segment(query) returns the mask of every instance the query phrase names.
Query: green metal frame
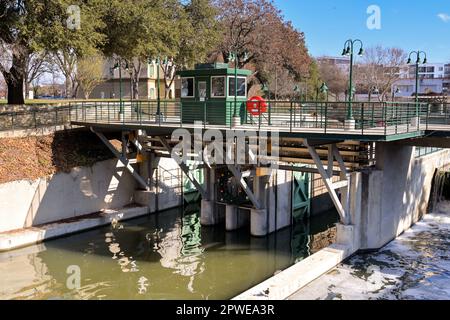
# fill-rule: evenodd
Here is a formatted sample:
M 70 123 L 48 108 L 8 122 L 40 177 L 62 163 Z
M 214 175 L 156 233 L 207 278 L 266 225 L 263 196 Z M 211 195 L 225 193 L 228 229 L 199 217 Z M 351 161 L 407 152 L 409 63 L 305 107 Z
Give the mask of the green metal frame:
M 448 106 L 443 107 L 444 113 L 440 114 L 431 111 L 431 105 L 426 103 L 419 103 L 418 116 L 416 103 L 380 102 L 352 102 L 356 126 L 355 130 L 346 131 L 344 125 L 348 102 L 268 101 L 268 108 L 267 112 L 257 116 L 253 116 L 246 112 L 242 112 L 243 116 L 242 125 L 253 130 L 270 130 L 276 128 L 281 136 L 335 140 L 386 141 L 392 141 L 423 136 L 430 130 L 429 125 L 438 124 L 448 124 Z M 193 105 L 173 100 L 161 101 L 161 109 L 164 117 L 156 117 L 157 109 L 157 101 L 144 101 L 124 102 L 124 121 L 119 120 L 117 116 L 119 108 L 118 102 L 90 102 L 74 103 L 62 108 L 60 117 L 65 119 L 73 124 L 102 126 L 107 127 L 118 126 L 131 129 L 144 128 L 155 131 L 168 130 L 175 126 L 193 130 L 192 124 L 194 119 L 202 122 L 205 129 L 211 128 L 223 130 L 227 130 L 233 114 L 233 103 L 221 101 L 212 100 Z M 415 122 L 417 118 L 421 120 Z
M 230 77 L 243 77 L 247 78 L 252 72 L 248 70 L 229 68 L 228 64 L 220 63 L 213 64 L 208 64 L 198 65 L 195 70 L 190 70 L 180 71 L 176 74 L 183 78 L 194 78 L 194 97 L 186 97 L 180 99 L 181 107 L 181 123 L 191 124 L 196 121 L 200 121 L 206 124 L 213 125 L 223 125 L 230 126 L 236 109 L 242 120 L 245 120 L 245 104 L 247 97 L 229 97 L 229 81 Z M 225 83 L 224 89 L 225 97 L 211 97 L 211 85 L 213 77 L 225 77 Z M 199 96 L 198 83 L 206 80 L 207 86 L 207 96 L 205 101 L 201 101 Z

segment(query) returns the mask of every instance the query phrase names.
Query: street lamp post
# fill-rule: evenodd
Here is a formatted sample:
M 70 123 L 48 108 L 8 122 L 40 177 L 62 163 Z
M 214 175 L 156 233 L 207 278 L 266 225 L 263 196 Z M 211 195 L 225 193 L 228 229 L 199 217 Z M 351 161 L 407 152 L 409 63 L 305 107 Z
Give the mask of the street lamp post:
M 419 66 L 421 63 L 426 64 L 427 62 L 427 54 L 423 51 L 417 50 L 419 51 L 411 51 L 408 58 L 407 64 L 411 64 L 412 63 L 412 59 L 411 59 L 414 54 L 416 55 L 415 70 L 415 91 L 416 119 L 417 123 L 413 123 L 413 127 L 414 126 L 418 125 L 419 117 Z M 422 53 L 424 57 L 424 58 L 422 62 L 421 57 Z
M 160 121 L 160 99 L 161 101 L 160 96 L 160 58 L 158 57 L 155 61 L 156 66 L 157 70 L 157 113 L 156 113 L 158 121 Z
M 156 86 L 157 86 L 156 90 L 157 96 L 157 106 L 156 117 L 156 121 L 159 122 L 161 121 L 161 102 L 160 83 L 160 75 L 161 59 L 162 58 L 158 57 L 154 60 L 150 58 L 148 60 L 149 65 L 150 64 L 155 64 L 157 71 L 157 77 Z M 167 58 L 166 57 L 163 61 L 163 65 L 167 63 Z
M 229 54 L 228 61 L 233 62 L 234 62 L 234 82 L 235 80 L 234 105 L 233 113 L 232 126 L 234 127 L 241 124 L 241 120 L 239 114 L 238 115 L 237 105 L 238 85 L 238 75 L 237 77 L 239 61 L 239 56 L 237 52 L 230 52 Z M 247 60 L 247 53 L 244 53 L 244 61 Z
M 328 103 L 328 93 L 329 89 L 325 82 L 322 82 L 321 86 L 317 88 L 317 99 L 318 101 L 318 97 L 319 93 L 325 93 L 326 95 L 326 100 Z
M 358 39 L 354 40 L 350 39 L 344 43 L 344 48 L 342 54 L 344 56 L 350 56 L 350 70 L 349 81 L 348 98 L 347 117 L 346 115 L 345 127 L 347 130 L 351 130 L 355 128 L 355 121 L 353 115 L 352 104 L 352 100 L 354 92 L 353 83 L 353 74 L 354 52 L 354 48 L 356 43 L 360 43 L 360 49 L 358 53 L 359 56 L 362 56 L 364 52 L 363 45 L 362 41 Z
M 424 55 L 423 64 L 427 64 L 427 56 L 425 52 L 421 51 L 414 51 L 410 52 L 407 64 L 411 64 L 412 60 L 411 58 L 413 54 L 416 54 L 417 60 L 416 58 L 415 67 L 415 79 L 416 83 L 415 90 L 415 99 L 416 105 L 419 101 L 418 95 L 419 93 L 419 66 L 422 62 L 421 58 L 421 54 L 423 54 Z
M 379 95 L 379 91 L 377 87 L 371 87 L 369 90 L 368 96 L 368 100 L 369 104 L 371 102 L 371 98 L 372 94 L 376 94 Z
M 394 90 L 392 90 L 392 101 L 393 103 L 396 95 L 397 94 L 401 93 L 400 89 L 398 87 Z
M 124 113 L 123 98 L 122 79 L 122 73 L 121 58 L 117 59 L 115 65 L 113 66 L 113 70 L 118 69 L 119 69 L 119 100 L 120 98 L 119 107 L 119 119 L 121 122 L 124 118 Z

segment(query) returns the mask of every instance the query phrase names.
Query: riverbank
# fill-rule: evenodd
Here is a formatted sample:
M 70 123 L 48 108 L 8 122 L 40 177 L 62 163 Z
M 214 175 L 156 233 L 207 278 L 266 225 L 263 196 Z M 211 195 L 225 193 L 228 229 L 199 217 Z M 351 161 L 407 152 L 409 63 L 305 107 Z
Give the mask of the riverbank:
M 0 138 L 0 184 L 21 180 L 33 180 L 61 172 L 66 173 L 77 167 L 92 167 L 95 163 L 114 158 L 112 154 L 95 135 L 88 131 L 78 130 L 71 130 L 40 136 L 32 136 L 20 138 Z M 114 140 L 111 142 L 116 145 L 120 150 L 120 141 Z
M 375 299 L 392 300 L 418 299 L 423 300 L 450 300 L 450 258 L 448 251 L 450 243 L 450 207 L 447 203 L 438 213 L 428 214 L 419 222 L 394 241 L 378 251 L 372 253 L 358 254 L 309 284 L 290 297 L 291 300 L 371 300 Z

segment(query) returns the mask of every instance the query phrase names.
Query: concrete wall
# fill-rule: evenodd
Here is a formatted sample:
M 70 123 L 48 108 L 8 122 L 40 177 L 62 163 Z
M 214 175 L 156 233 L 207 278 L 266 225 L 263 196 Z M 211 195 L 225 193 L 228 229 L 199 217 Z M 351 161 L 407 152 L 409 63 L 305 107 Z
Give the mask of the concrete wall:
M 76 217 L 98 212 L 104 209 L 117 209 L 135 203 L 149 207 L 151 212 L 161 211 L 182 205 L 182 173 L 174 159 L 156 158 L 153 162 L 153 167 L 158 169 L 153 170 L 153 188 L 150 192 L 136 191 L 137 185 L 130 173 L 116 160 L 101 161 L 90 168 L 82 167 L 73 169 L 69 174 L 61 173 L 32 181 L 21 180 L 0 185 L 0 232 L 15 230 Z
M 16 181 L 0 185 L 0 232 L 4 232 L 80 216 L 101 211 L 102 209 L 119 208 L 132 203 L 136 183 L 132 176 L 115 160 L 108 160 L 96 164 L 90 168 L 83 167 L 73 169 L 69 174 L 61 173 L 33 181 Z
M 147 206 L 150 208 L 150 212 L 154 212 L 173 208 L 183 204 L 182 185 L 183 179 L 183 175 L 182 171 L 177 164 L 175 160 L 168 158 L 156 158 L 152 160 L 152 168 L 158 168 L 152 171 L 152 189 L 149 191 L 135 191 L 135 202 L 141 205 Z M 140 167 L 142 177 L 147 177 L 149 171 L 145 164 Z
M 361 233 L 360 244 L 360 249 L 376 249 L 383 246 L 401 234 L 419 220 L 427 211 L 432 186 L 432 182 L 436 169 L 450 163 L 450 150 L 446 150 L 415 159 L 414 147 L 403 146 L 391 143 L 378 143 L 377 148 L 377 165 L 375 169 L 362 172 L 355 182 L 352 182 L 354 190 L 361 191 L 360 196 L 356 196 L 352 202 L 355 207 L 354 212 L 361 211 L 361 216 L 354 219 L 360 219 L 360 224 L 356 220 L 353 225 L 360 225 L 361 229 L 357 232 Z M 361 197 L 360 204 L 357 200 Z

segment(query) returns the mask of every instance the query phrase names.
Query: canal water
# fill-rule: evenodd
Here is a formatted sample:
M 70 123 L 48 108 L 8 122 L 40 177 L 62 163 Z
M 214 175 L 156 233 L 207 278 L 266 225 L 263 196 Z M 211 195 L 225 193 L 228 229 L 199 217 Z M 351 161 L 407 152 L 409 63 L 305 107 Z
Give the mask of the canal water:
M 296 300 L 450 300 L 450 255 L 448 251 L 450 247 L 450 202 L 439 202 L 435 208 L 434 212 L 427 215 L 409 230 L 377 252 L 363 253 L 354 256 L 300 290 L 289 299 Z
M 233 232 L 224 232 L 225 226 L 201 227 L 198 213 L 185 213 L 181 208 L 146 217 L 128 221 L 13 251 L 0 254 L 0 299 L 229 299 L 310 255 L 331 242 L 330 229 L 338 219 L 336 212 L 332 211 L 280 231 L 265 238 L 254 238 L 249 235 L 249 230 L 244 229 Z

